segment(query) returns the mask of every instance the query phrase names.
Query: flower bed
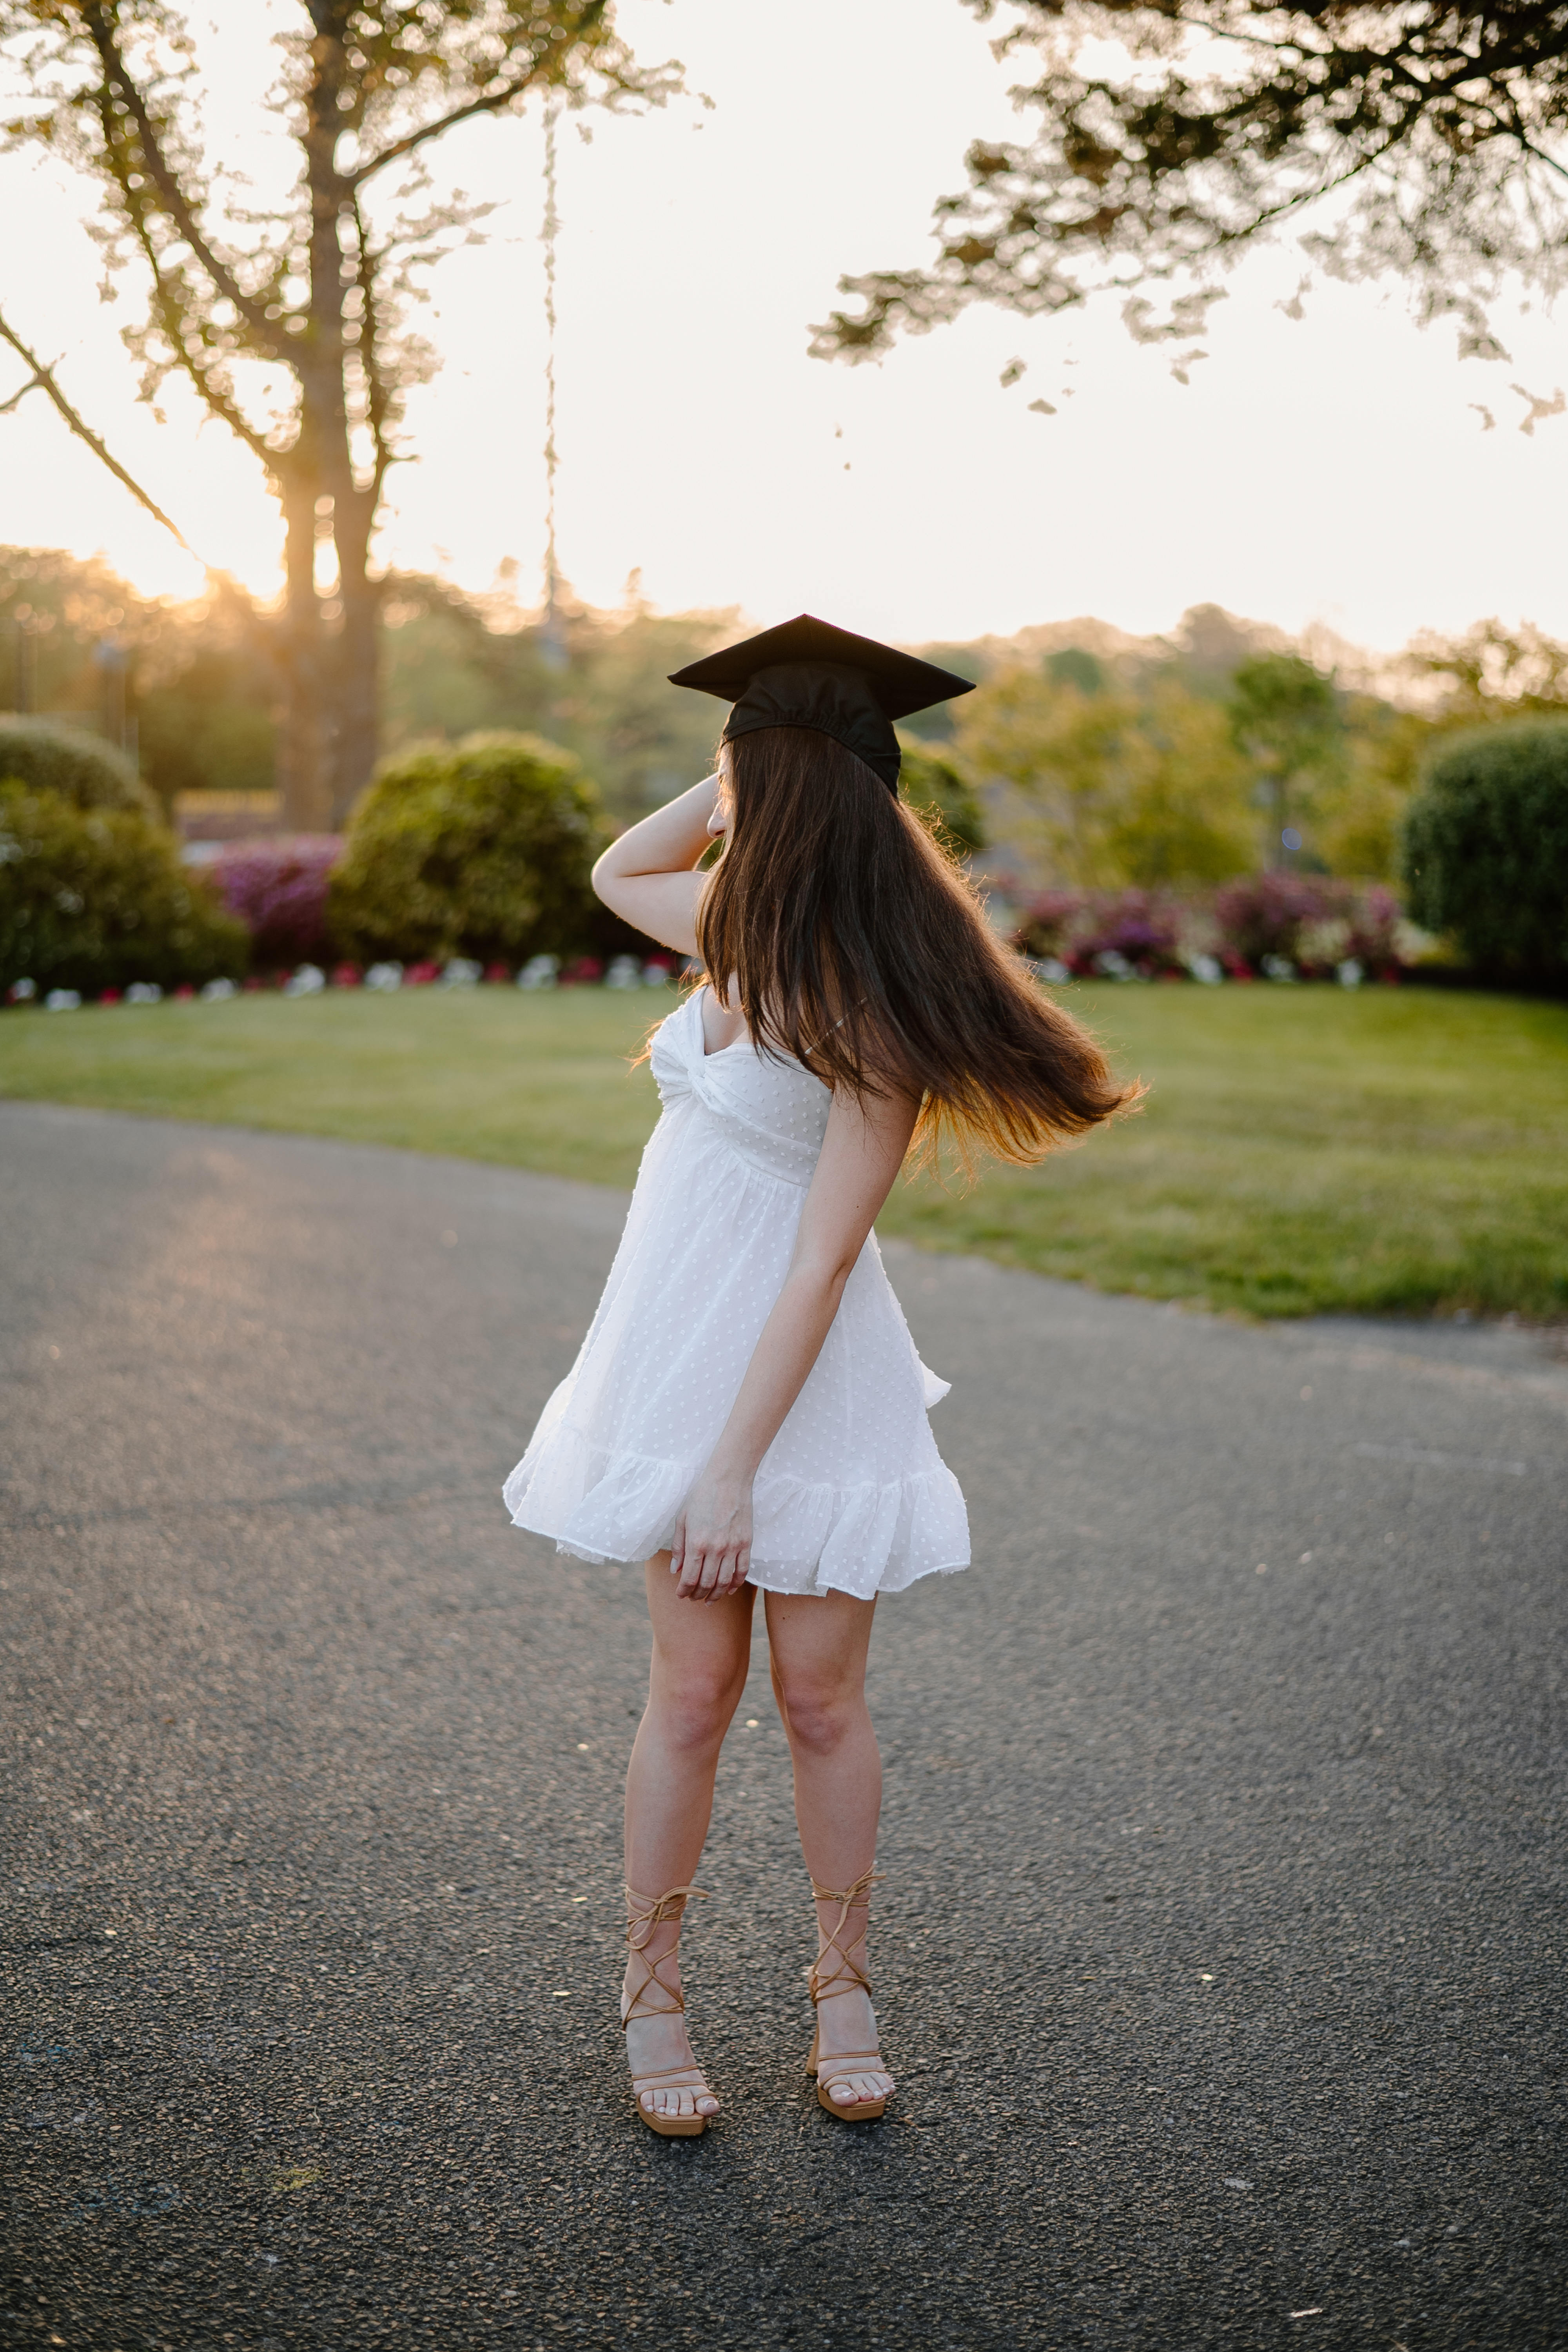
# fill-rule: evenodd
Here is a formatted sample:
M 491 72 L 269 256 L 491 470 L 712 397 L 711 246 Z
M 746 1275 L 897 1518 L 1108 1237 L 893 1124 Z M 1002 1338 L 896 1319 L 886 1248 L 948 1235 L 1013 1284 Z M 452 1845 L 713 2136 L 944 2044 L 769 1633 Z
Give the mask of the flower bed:
M 344 852 L 342 836 L 307 835 L 238 842 L 223 847 L 209 868 L 226 907 L 251 930 L 255 964 L 264 971 L 296 967 L 302 963 L 327 964 L 334 959 L 334 945 L 326 917 L 329 877 Z
M 1424 940 L 1405 919 L 1394 894 L 1380 885 L 1357 885 L 1331 877 L 1270 872 L 1238 879 L 1210 893 L 1188 898 L 1154 890 L 1026 892 L 1004 879 L 1001 886 L 1020 913 L 1012 939 L 1047 982 L 1099 977 L 1125 981 L 1191 979 L 1201 982 L 1324 980 L 1352 987 L 1367 978 L 1396 982 L 1410 967 Z

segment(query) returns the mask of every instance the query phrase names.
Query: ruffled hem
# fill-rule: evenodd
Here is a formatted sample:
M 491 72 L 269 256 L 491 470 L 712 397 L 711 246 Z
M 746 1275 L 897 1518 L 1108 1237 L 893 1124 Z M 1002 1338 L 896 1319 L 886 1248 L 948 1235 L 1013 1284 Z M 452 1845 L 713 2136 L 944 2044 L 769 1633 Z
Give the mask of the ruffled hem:
M 938 1460 L 931 1468 L 889 1484 L 839 1487 L 763 1475 L 755 1484 L 752 1562 L 748 1580 L 762 1590 L 795 1594 L 841 1591 L 859 1599 L 904 1589 L 927 1574 L 960 1571 L 970 1560 L 967 1516 L 962 1494 L 951 1472 Z M 702 1466 L 702 1460 L 671 1461 L 602 1447 L 563 1419 L 542 1430 L 502 1488 L 514 1526 L 553 1539 L 559 1552 L 595 1563 L 640 1561 L 668 1547 L 685 1498 Z

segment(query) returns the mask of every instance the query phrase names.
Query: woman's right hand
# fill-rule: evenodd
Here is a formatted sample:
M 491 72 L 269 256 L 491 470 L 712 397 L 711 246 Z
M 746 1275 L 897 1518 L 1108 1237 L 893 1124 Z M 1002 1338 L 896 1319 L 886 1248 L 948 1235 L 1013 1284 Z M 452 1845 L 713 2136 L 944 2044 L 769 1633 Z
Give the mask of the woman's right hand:
M 679 1518 L 670 1549 L 671 1572 L 677 1579 L 678 1597 L 710 1602 L 738 1591 L 745 1583 L 750 1567 L 752 1529 L 752 1479 L 714 1473 L 710 1466 L 697 1479 Z
M 686 954 L 697 953 L 696 916 L 708 877 L 695 869 L 710 847 L 714 835 L 712 821 L 720 804 L 720 779 L 715 773 L 618 835 L 593 868 L 593 888 L 605 904 L 645 933 Z

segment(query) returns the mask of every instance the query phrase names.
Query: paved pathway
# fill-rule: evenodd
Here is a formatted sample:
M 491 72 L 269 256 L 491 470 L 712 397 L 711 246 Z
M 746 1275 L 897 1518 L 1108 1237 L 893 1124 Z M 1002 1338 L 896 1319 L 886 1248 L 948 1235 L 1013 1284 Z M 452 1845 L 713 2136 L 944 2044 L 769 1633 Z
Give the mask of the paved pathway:
M 1568 2341 L 1562 2087 L 1567 1364 L 1527 1333 L 1323 1322 L 1259 1330 L 900 1250 L 889 1261 L 927 1358 L 956 1383 L 936 1426 L 973 1507 L 977 1568 L 886 1604 L 874 1644 L 874 1701 L 889 1765 L 877 1979 L 900 2119 L 851 2132 L 816 2109 L 803 2075 L 809 1919 L 762 1659 L 728 1751 L 690 1956 L 697 2038 L 729 2105 L 704 2142 L 657 2143 L 630 2116 L 609 2009 L 618 1969 L 617 1791 L 645 1667 L 637 1574 L 564 1564 L 507 1528 L 497 1489 L 590 1312 L 622 1213 L 616 1195 L 493 1169 L 303 1140 L 10 1105 L 0 1108 L 3 1613 L 5 2272 L 0 2343 L 104 2352 L 392 2346 L 1014 2347 L 1560 2347 Z

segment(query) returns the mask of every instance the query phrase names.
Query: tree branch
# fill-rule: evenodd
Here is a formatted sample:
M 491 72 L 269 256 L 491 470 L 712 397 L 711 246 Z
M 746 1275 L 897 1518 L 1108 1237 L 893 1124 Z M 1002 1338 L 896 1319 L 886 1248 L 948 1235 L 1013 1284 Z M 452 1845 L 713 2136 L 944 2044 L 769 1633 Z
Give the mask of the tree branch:
M 38 372 L 31 377 L 12 395 L 0 404 L 0 417 L 8 415 L 16 411 L 29 392 L 37 388 L 47 389 L 47 378 L 44 373 Z M 3 322 L 0 322 L 0 332 L 5 331 Z
M 35 387 L 43 389 L 73 434 L 79 438 L 154 520 L 171 533 L 183 549 L 211 572 L 174 522 L 112 455 L 61 392 L 50 369 L 21 340 L 0 313 L 0 335 L 34 372 L 32 381 L 16 398 Z M 14 408 L 15 401 L 5 404 Z
M 144 101 L 117 47 L 113 29 L 98 0 L 89 0 L 83 10 L 83 20 L 99 56 L 108 87 L 119 95 L 135 123 L 143 164 L 159 193 L 166 211 L 216 289 L 233 303 L 271 357 L 281 357 L 279 342 L 263 305 L 248 295 L 204 235 L 191 203 L 163 152 Z
M 374 453 L 371 495 L 377 502 L 386 472 L 395 458 L 386 433 L 393 398 L 382 372 L 379 356 L 379 322 L 376 299 L 375 260 L 369 249 L 363 214 L 356 191 L 350 207 L 356 240 L 356 278 L 362 299 L 358 350 L 366 386 L 366 420 L 370 427 Z
M 571 27 L 563 29 L 531 63 L 527 74 L 500 90 L 478 98 L 413 131 L 346 175 L 346 184 L 356 191 L 378 172 L 463 121 L 500 109 L 532 87 L 547 71 L 557 54 L 567 54 L 595 20 L 603 16 L 608 0 L 588 0 Z
M 276 467 L 279 456 L 250 425 L 236 404 L 186 347 L 183 315 L 177 296 L 168 288 L 158 255 L 147 228 L 144 209 L 136 204 L 132 191 L 124 193 L 133 232 L 143 253 L 152 278 L 153 306 L 177 365 L 184 372 L 206 405 L 270 470 Z
M 526 77 L 501 90 L 477 99 L 412 132 L 344 176 L 346 185 L 357 193 L 375 173 L 458 124 L 484 113 L 496 111 L 528 90 L 539 78 L 540 68 L 536 66 Z

